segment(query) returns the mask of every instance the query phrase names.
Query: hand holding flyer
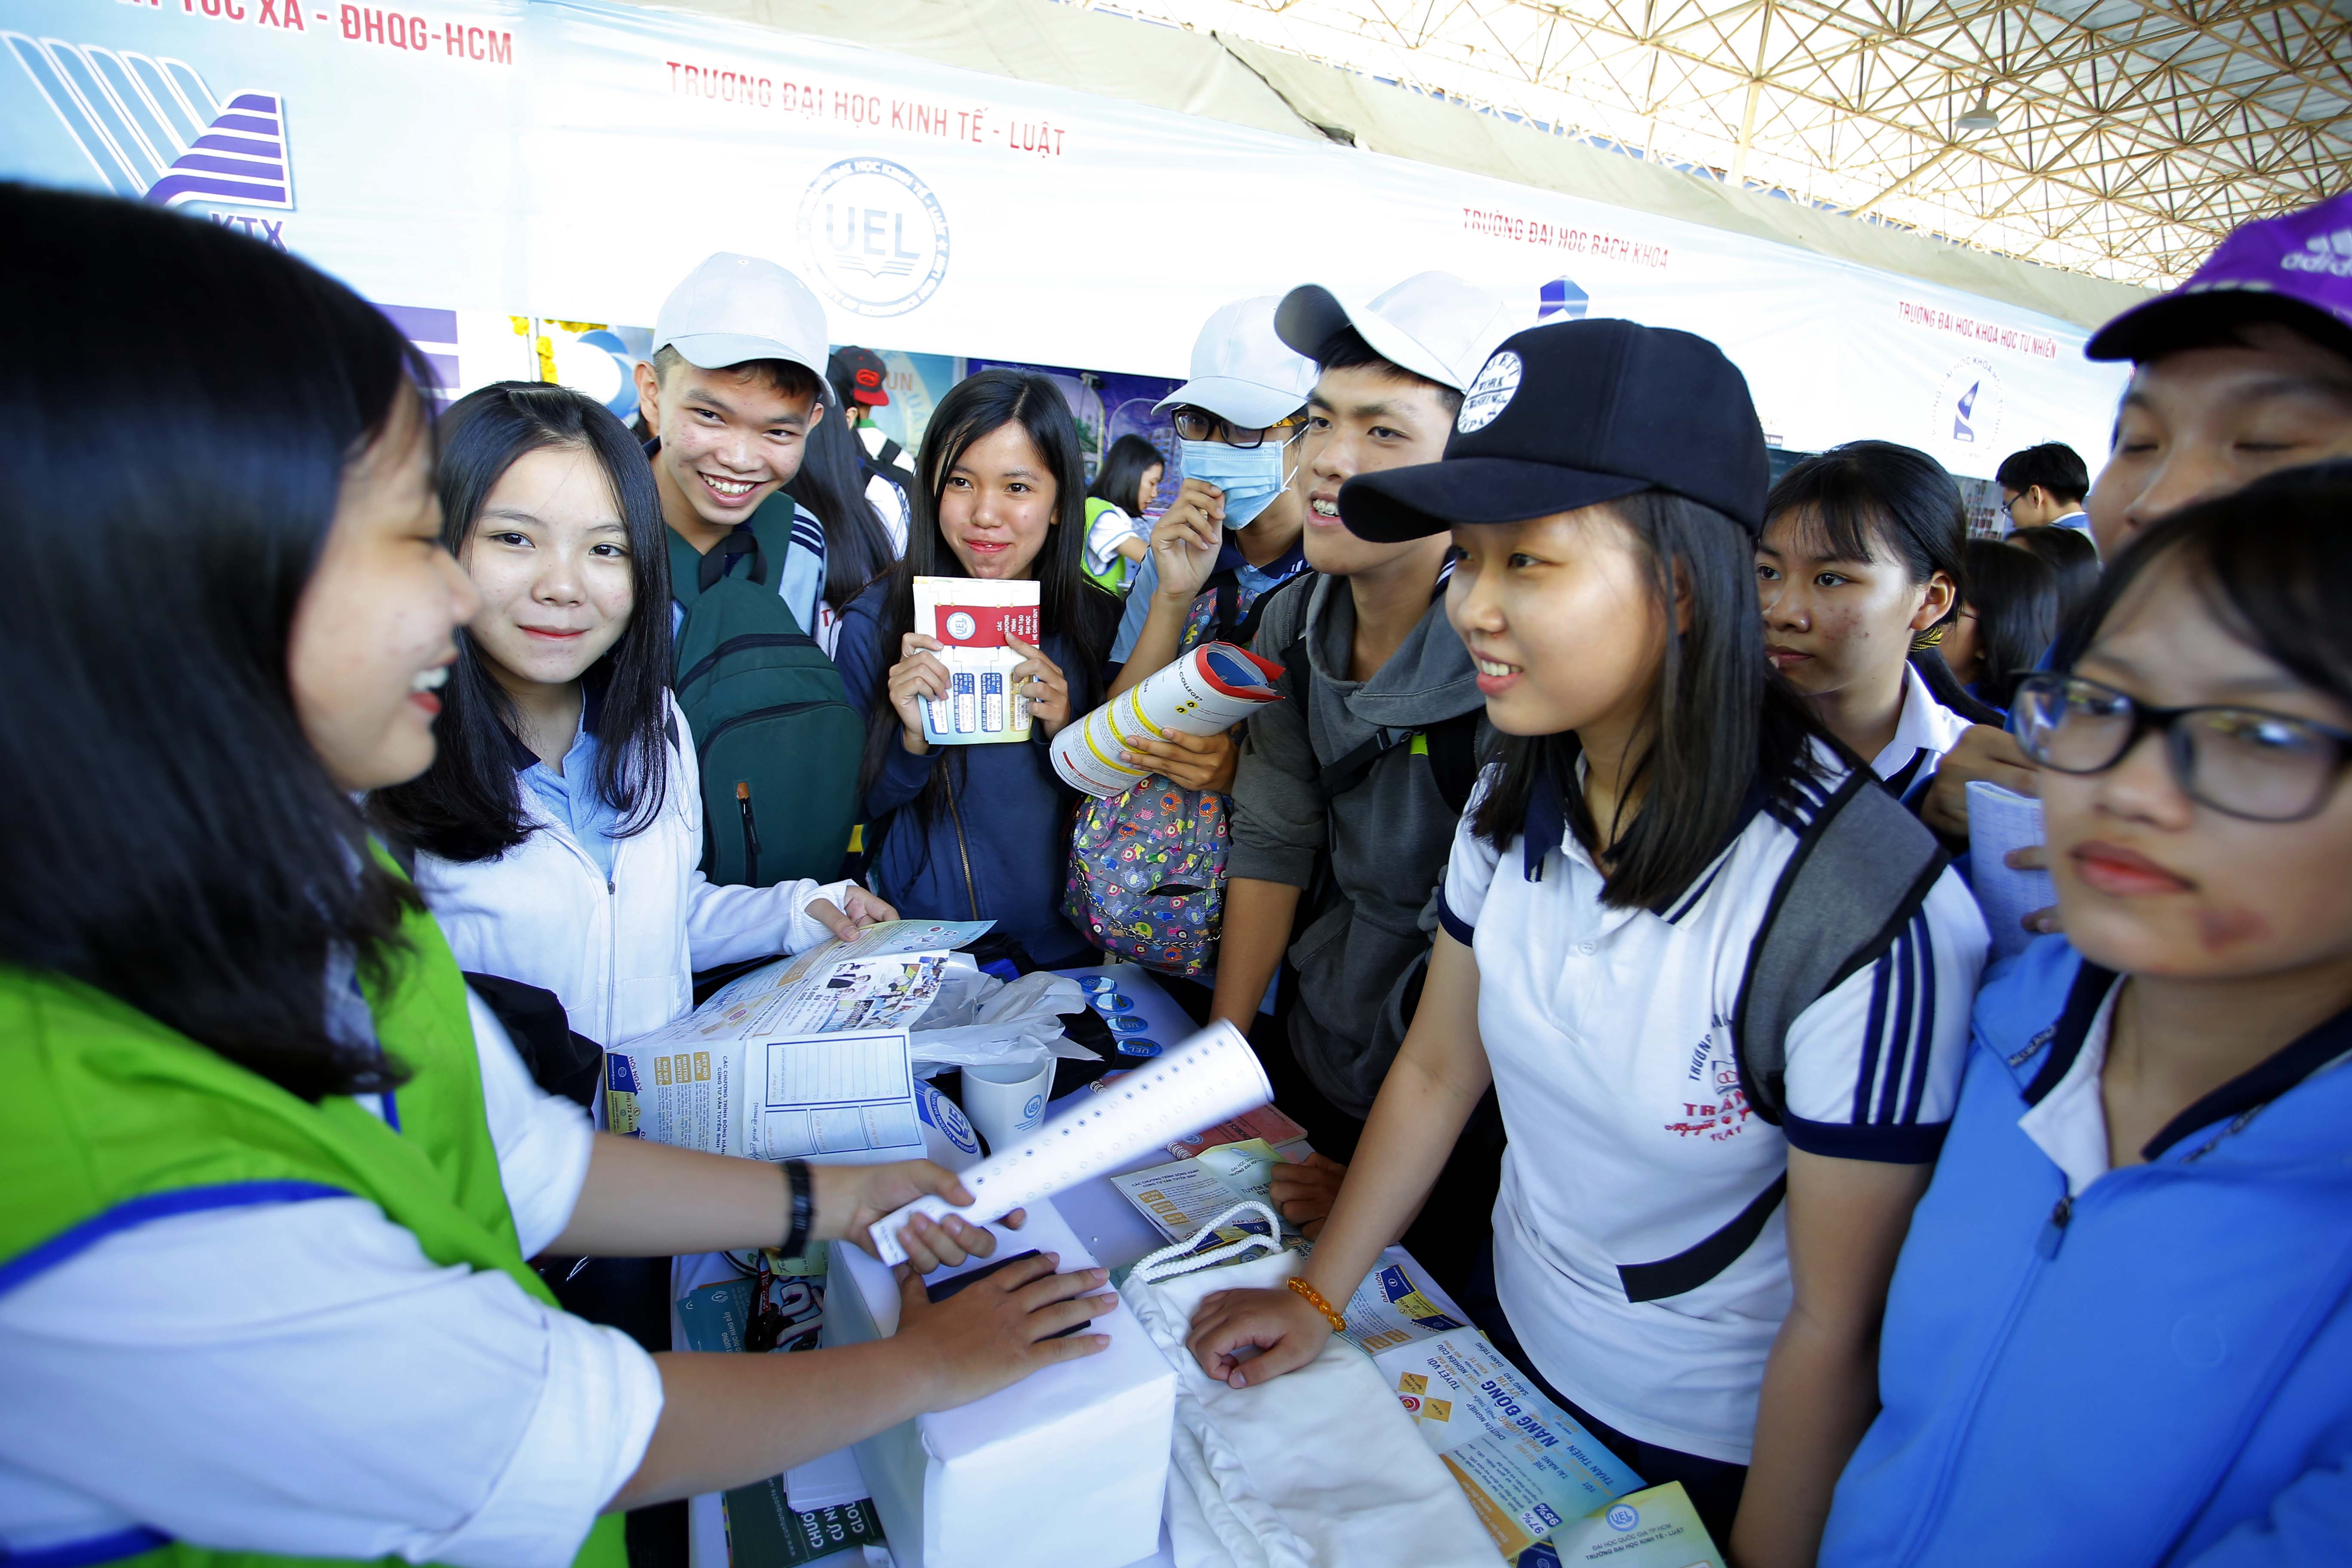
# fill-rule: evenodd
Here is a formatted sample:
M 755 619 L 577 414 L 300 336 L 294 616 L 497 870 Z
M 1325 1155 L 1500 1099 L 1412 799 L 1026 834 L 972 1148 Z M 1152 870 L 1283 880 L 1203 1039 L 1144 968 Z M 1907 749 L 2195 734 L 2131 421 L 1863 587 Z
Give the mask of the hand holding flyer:
M 1013 674 L 1024 657 L 1009 644 L 1013 637 L 1034 646 L 1039 641 L 1040 586 L 1035 581 L 918 576 L 913 579 L 914 630 L 940 643 L 938 657 L 949 670 L 948 694 L 923 701 L 924 739 L 932 745 L 996 743 L 1027 740 L 1031 726 L 1028 704 Z
M 1208 643 L 1196 647 L 1061 731 L 1055 737 L 1051 750 L 1056 772 L 1072 786 L 1104 798 L 1118 795 L 1150 774 L 1150 771 L 1118 761 L 1126 736 L 1209 735 L 1230 727 L 1265 704 L 1282 700 L 1273 683 L 1282 673 L 1282 666 L 1229 643 Z

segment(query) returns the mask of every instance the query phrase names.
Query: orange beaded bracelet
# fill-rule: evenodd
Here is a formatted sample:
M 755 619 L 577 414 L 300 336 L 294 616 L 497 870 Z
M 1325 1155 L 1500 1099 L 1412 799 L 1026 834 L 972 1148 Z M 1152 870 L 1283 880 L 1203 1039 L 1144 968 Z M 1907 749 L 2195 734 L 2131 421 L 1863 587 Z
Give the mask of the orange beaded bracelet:
M 1345 1320 L 1304 1278 L 1293 1276 L 1287 1281 L 1287 1287 L 1313 1305 L 1327 1320 L 1335 1332 L 1345 1331 Z

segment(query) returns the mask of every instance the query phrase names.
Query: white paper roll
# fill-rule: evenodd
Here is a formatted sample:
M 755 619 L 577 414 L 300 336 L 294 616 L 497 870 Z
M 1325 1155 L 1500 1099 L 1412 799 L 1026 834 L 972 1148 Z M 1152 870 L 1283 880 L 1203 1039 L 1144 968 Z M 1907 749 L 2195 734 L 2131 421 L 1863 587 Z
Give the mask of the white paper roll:
M 1085 1107 L 1047 1123 L 1027 1138 L 964 1172 L 962 1180 L 975 1202 L 961 1210 L 936 1197 L 924 1197 L 874 1224 L 871 1233 L 879 1257 L 888 1265 L 907 1260 L 897 1233 L 918 1212 L 937 1221 L 955 1213 L 975 1224 L 992 1222 L 1017 1209 L 1113 1170 L 1208 1127 L 1265 1104 L 1273 1099 L 1270 1084 L 1248 1041 L 1229 1024 L 1220 1021 L 1090 1097 Z

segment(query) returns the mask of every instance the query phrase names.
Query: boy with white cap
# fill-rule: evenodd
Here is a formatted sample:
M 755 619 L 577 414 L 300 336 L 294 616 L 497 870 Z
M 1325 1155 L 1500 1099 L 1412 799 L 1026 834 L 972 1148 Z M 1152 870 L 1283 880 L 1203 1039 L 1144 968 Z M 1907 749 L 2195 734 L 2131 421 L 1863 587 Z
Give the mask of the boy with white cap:
M 829 357 L 824 313 L 814 294 L 793 274 L 767 259 L 719 252 L 702 261 L 669 296 L 657 313 L 651 360 L 635 370 L 643 415 L 656 438 L 646 447 L 668 535 L 677 704 L 701 744 L 705 820 L 730 827 L 706 835 L 703 872 L 714 883 L 766 887 L 784 879 L 838 877 L 857 815 L 856 777 L 864 734 L 835 668 L 818 642 L 827 567 L 822 521 L 783 490 L 802 469 L 808 436 L 824 416 L 824 378 Z
M 807 436 L 825 413 L 820 390 L 829 358 L 824 313 L 814 294 L 793 274 L 770 260 L 719 252 L 703 260 L 667 297 L 657 314 L 651 361 L 637 363 L 635 377 L 644 418 L 656 437 L 648 449 L 666 522 L 702 557 L 724 543 L 729 556 L 719 575 L 738 572 L 734 557 L 750 554 L 753 534 L 747 522 L 789 536 L 789 545 L 768 571 L 802 632 L 815 630 L 824 576 L 824 540 L 819 520 L 780 492 L 802 467 Z
M 1297 973 L 1283 1008 L 1287 1031 L 1263 1047 L 1281 1105 L 1307 1127 L 1318 1150 L 1347 1159 L 1409 1021 L 1435 930 L 1435 895 L 1486 730 L 1473 662 L 1443 613 L 1447 538 L 1377 544 L 1351 534 L 1337 514 L 1337 490 L 1354 474 L 1437 460 L 1467 387 L 1512 322 L 1499 300 L 1454 276 L 1427 271 L 1360 305 L 1314 284 L 1291 290 L 1276 317 L 1283 340 L 1318 363 L 1299 460 L 1309 576 L 1265 605 L 1253 649 L 1286 665 L 1287 700 L 1251 717 L 1234 785 L 1229 877 L 1213 1015 L 1247 1030 L 1286 950 Z M 1328 1212 L 1335 1167 L 1327 1163 L 1292 1169 L 1276 1193 L 1296 1220 Z M 1312 886 L 1325 892 L 1300 921 L 1301 895 Z
M 1266 296 L 1230 302 L 1213 314 L 1195 341 L 1189 380 L 1154 408 L 1173 413 L 1184 482 L 1152 531 L 1150 551 L 1136 576 L 1111 657 L 1119 669 L 1109 694 L 1118 695 L 1202 640 L 1235 639 L 1253 602 L 1302 570 L 1300 500 L 1289 487 L 1305 404 L 1316 373 L 1311 363 L 1285 343 L 1274 328 L 1276 298 Z M 1164 774 L 1187 787 L 1223 790 L 1230 784 L 1234 743 L 1221 733 L 1169 751 Z

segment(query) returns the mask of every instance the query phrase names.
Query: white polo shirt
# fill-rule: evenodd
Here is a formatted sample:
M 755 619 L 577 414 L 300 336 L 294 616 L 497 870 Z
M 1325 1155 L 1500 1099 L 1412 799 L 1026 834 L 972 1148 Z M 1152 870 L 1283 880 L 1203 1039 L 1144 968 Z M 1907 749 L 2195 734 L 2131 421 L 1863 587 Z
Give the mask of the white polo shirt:
M 1955 1105 L 1987 931 L 1967 888 L 1948 869 L 1882 957 L 1804 1010 L 1788 1032 L 1784 1126 L 1768 1125 L 1746 1106 L 1729 1033 L 1752 945 L 1801 827 L 1843 773 L 1833 762 L 1831 775 L 1801 788 L 1805 809 L 1757 808 L 1688 889 L 1650 910 L 1604 907 L 1601 875 L 1565 827 L 1557 801 L 1538 797 L 1525 834 L 1501 852 L 1471 834 L 1475 801 L 1458 829 L 1439 906 L 1444 929 L 1473 949 L 1479 968 L 1479 1024 L 1509 1139 L 1494 1219 L 1498 1298 L 1538 1372 L 1595 1416 L 1642 1440 L 1729 1462 L 1748 1463 L 1765 1358 L 1791 1301 L 1782 1194 L 1789 1145 L 1833 1157 L 1909 1163 L 1933 1160 Z
M 1900 796 L 1908 797 L 1916 784 L 1935 772 L 1941 757 L 1952 748 L 1971 722 L 1936 700 L 1916 668 L 1906 661 L 1902 704 L 1896 731 L 1887 745 L 1872 761 L 1873 771 Z

